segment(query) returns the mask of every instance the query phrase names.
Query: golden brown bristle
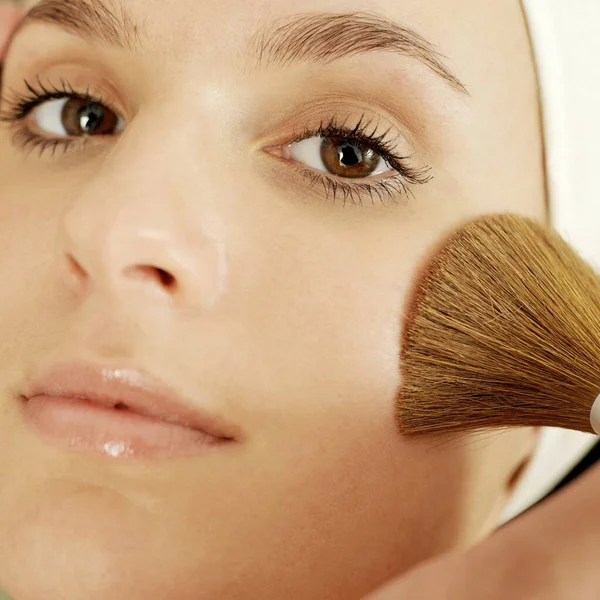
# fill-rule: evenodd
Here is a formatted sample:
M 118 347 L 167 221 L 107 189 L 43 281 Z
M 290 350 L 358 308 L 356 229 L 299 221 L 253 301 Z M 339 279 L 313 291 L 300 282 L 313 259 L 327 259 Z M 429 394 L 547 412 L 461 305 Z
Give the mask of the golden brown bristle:
M 403 380 L 397 403 L 397 417 L 403 433 L 420 434 L 520 426 L 553 426 L 592 432 L 589 420 L 590 409 L 600 390 L 600 281 L 597 275 L 557 233 L 528 218 L 505 214 L 480 217 L 453 233 L 429 266 L 419 283 L 404 332 L 401 361 Z

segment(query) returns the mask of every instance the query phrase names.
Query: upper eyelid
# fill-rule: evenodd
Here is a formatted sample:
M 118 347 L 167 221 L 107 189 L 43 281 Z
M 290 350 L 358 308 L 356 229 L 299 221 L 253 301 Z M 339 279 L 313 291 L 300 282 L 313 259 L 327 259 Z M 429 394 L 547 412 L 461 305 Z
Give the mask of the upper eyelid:
M 423 157 L 430 155 L 430 148 L 420 131 L 415 130 L 414 123 L 401 113 L 375 98 L 368 100 L 344 93 L 329 92 L 322 95 L 313 96 L 308 103 L 294 100 L 290 106 L 290 116 L 277 117 L 272 120 L 269 119 L 253 137 L 251 143 L 257 149 L 288 143 L 291 136 L 290 132 L 297 137 L 305 129 L 317 129 L 321 121 L 320 114 L 327 120 L 332 114 L 340 116 L 337 120 L 337 125 L 345 124 L 348 129 L 352 130 L 361 116 L 366 116 L 367 122 L 372 123 L 366 128 L 369 134 L 377 126 L 377 134 L 387 133 L 386 141 L 399 154 L 410 157 L 416 156 Z
M 31 104 L 25 114 L 19 116 L 19 120 L 25 118 L 36 108 L 42 104 L 66 97 L 75 97 L 92 101 L 101 104 L 119 116 L 125 118 L 121 109 L 114 107 L 112 97 L 106 98 L 105 93 L 94 91 L 94 87 L 88 86 L 85 91 L 78 89 L 63 78 L 61 82 L 62 87 L 49 83 L 45 84 L 38 79 L 35 85 L 23 79 L 23 85 L 28 91 L 24 92 L 9 87 L 9 93 L 3 93 L 0 97 L 1 107 L 0 114 L 5 115 L 6 111 L 2 105 L 8 104 L 11 116 L 17 121 L 17 111 L 19 107 L 23 107 L 27 104 Z M 34 96 L 41 96 L 35 100 Z
M 39 82 L 47 88 L 62 88 L 62 82 L 66 81 L 75 92 L 82 95 L 87 91 L 97 99 L 102 99 L 104 104 L 128 120 L 136 111 L 136 105 L 133 101 L 134 97 L 130 93 L 132 89 L 128 80 L 119 75 L 101 56 L 64 50 L 49 53 L 42 56 L 28 54 L 27 47 L 19 47 L 14 58 L 9 54 L 0 94 L 6 97 L 8 88 L 21 96 L 27 93 L 24 83 L 28 81 L 33 84 L 38 90 L 42 87 Z

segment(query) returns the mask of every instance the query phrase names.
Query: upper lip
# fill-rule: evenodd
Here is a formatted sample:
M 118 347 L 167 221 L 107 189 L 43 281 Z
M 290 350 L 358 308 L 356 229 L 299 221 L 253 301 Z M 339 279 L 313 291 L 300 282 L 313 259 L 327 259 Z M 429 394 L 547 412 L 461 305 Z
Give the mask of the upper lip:
M 236 426 L 209 412 L 184 400 L 166 385 L 144 371 L 136 369 L 106 367 L 85 363 L 64 363 L 52 367 L 39 374 L 32 379 L 23 395 L 26 400 L 42 395 L 85 399 L 96 404 L 111 407 L 125 408 L 137 413 L 153 417 L 203 432 L 218 438 L 233 440 L 239 437 L 239 430 Z

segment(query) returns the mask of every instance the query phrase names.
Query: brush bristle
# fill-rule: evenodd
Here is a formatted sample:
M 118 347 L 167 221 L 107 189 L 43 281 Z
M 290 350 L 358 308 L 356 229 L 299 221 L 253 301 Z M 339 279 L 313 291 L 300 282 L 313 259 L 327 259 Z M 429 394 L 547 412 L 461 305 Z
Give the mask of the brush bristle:
M 591 406 L 600 392 L 600 281 L 595 273 L 556 232 L 530 219 L 513 215 L 491 215 L 474 220 L 455 232 L 432 261 L 421 280 L 407 319 L 402 348 L 401 365 L 403 380 L 397 403 L 397 418 L 402 431 L 407 434 L 422 434 L 521 426 L 552 426 L 591 432 L 589 417 Z

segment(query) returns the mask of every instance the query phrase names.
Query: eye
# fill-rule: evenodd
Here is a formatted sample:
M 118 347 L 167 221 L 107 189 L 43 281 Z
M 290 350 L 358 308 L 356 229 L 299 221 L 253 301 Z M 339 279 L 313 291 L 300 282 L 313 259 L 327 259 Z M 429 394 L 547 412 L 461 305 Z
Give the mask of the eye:
M 125 121 L 110 109 L 98 102 L 71 96 L 42 102 L 30 111 L 30 118 L 38 130 L 47 136 L 62 137 L 78 137 L 104 135 L 114 135 L 123 131 L 125 127 Z
M 377 151 L 360 141 L 347 138 L 342 138 L 315 136 L 289 145 L 283 149 L 283 157 L 292 159 L 302 163 L 310 168 L 344 178 L 365 178 L 387 173 L 394 170 Z
M 296 163 L 296 171 L 309 182 L 309 187 L 323 186 L 328 200 L 331 195 L 335 201 L 338 195 L 342 195 L 344 206 L 347 201 L 362 206 L 365 199 L 374 205 L 377 196 L 383 205 L 398 202 L 400 197 L 414 197 L 409 186 L 425 184 L 432 179 L 429 166 L 414 166 L 412 157 L 400 153 L 398 141 L 402 136 L 390 139 L 388 135 L 393 128 L 379 132 L 379 119 L 373 129 L 370 122 L 363 114 L 356 127 L 346 127 L 347 117 L 341 124 L 335 115 L 328 120 L 322 120 L 316 128 L 307 126 L 284 145 L 265 146 L 263 150 L 290 163 Z M 390 173 L 387 177 L 379 178 L 373 176 Z

